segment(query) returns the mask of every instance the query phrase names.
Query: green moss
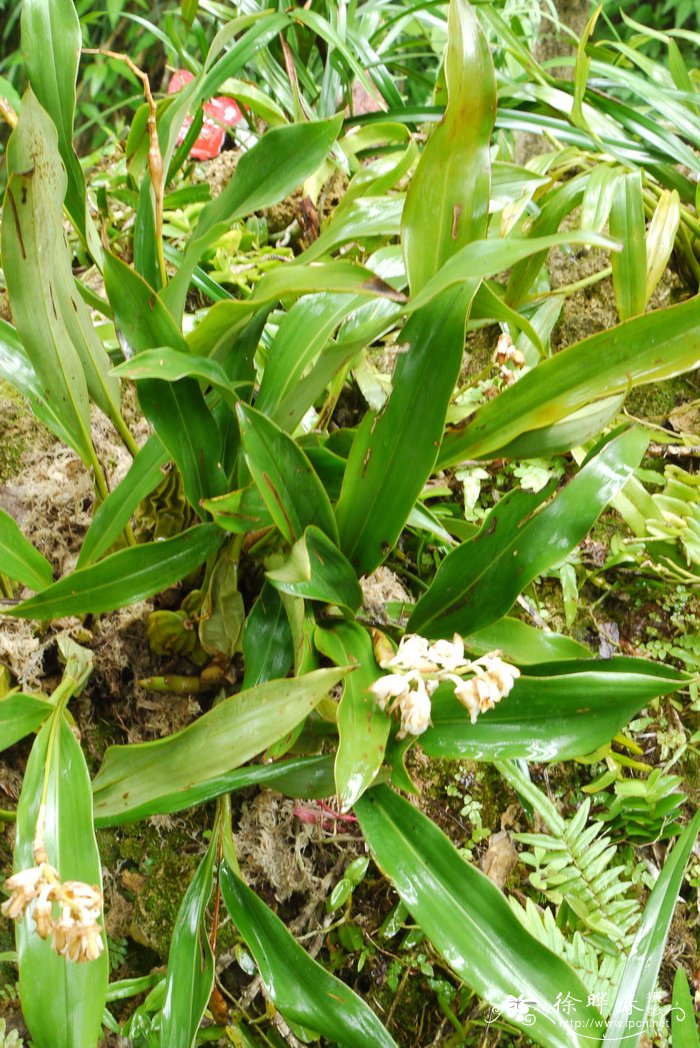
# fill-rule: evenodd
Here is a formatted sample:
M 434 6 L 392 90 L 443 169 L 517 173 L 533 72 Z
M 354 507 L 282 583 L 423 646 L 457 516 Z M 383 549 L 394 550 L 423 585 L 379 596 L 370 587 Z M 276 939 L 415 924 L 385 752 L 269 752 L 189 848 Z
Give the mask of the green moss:
M 658 420 L 666 418 L 672 410 L 685 400 L 693 399 L 697 394 L 684 377 L 677 377 L 661 382 L 657 382 L 642 386 L 631 391 L 626 400 L 626 408 L 634 416 L 650 420 Z
M 19 473 L 23 456 L 26 451 L 47 439 L 47 432 L 42 425 L 34 419 L 29 408 L 23 398 L 7 383 L 0 380 L 0 483 L 4 483 Z
M 154 951 L 163 962 L 167 958 L 176 918 L 183 896 L 202 856 L 191 851 L 194 832 L 183 824 L 170 828 L 165 833 L 145 823 L 98 831 L 98 843 L 103 863 L 108 869 L 135 867 L 132 872 L 143 877 L 143 883 L 133 889 L 134 914 L 129 934 L 134 941 Z

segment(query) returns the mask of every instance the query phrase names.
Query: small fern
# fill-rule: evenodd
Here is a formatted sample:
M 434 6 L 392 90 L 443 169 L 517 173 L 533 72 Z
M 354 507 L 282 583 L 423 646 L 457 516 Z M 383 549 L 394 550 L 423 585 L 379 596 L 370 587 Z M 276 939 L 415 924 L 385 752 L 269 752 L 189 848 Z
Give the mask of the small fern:
M 607 831 L 636 843 L 642 843 L 666 839 L 681 832 L 682 826 L 676 821 L 687 798 L 678 788 L 682 783 L 681 776 L 665 775 L 659 769 L 654 769 L 647 779 L 618 779 L 614 785 L 614 798 L 607 793 L 602 798 L 606 803 L 604 809 L 595 814 L 595 818 L 607 825 Z
M 529 898 L 524 906 L 511 896 L 508 901 L 513 911 L 524 927 L 531 935 L 557 955 L 567 961 L 579 976 L 588 993 L 588 1001 L 599 1009 L 604 1018 L 609 1018 L 627 959 L 624 953 L 600 954 L 592 943 L 577 931 L 569 940 L 557 924 L 553 910 L 549 908 L 541 909 Z M 648 1034 L 663 1045 L 669 1044 L 667 1021 L 671 1006 L 662 1003 L 664 992 L 657 987 L 651 997 L 649 1010 L 646 1020 Z
M 553 910 L 549 908 L 540 909 L 530 898 L 523 907 L 515 898 L 509 897 L 509 904 L 525 929 L 536 939 L 570 964 L 580 977 L 592 1001 L 606 1018 L 610 1012 L 612 1004 L 625 964 L 625 955 L 619 952 L 615 955 L 605 954 L 600 955 L 596 947 L 579 932 L 575 932 L 569 941 L 557 924 Z
M 629 943 L 641 915 L 638 900 L 632 895 L 633 883 L 625 878 L 626 868 L 624 864 L 613 864 L 618 851 L 608 836 L 603 836 L 603 826 L 599 823 L 587 824 L 590 808 L 590 798 L 584 802 L 571 820 L 563 819 L 552 802 L 547 798 L 509 762 L 499 762 L 498 767 L 519 793 L 531 803 L 549 829 L 549 834 L 533 833 L 513 834 L 514 839 L 531 849 L 520 853 L 520 858 L 532 868 L 530 883 L 557 907 L 566 904 L 579 920 L 582 932 L 595 936 L 601 949 L 618 951 Z
M 24 1044 L 23 1040 L 19 1035 L 16 1030 L 7 1033 L 6 1028 L 6 1024 L 4 1019 L 0 1019 L 0 1048 L 23 1048 Z
M 15 1003 L 19 998 L 18 982 L 12 981 L 0 986 L 0 1006 L 2 1006 Z

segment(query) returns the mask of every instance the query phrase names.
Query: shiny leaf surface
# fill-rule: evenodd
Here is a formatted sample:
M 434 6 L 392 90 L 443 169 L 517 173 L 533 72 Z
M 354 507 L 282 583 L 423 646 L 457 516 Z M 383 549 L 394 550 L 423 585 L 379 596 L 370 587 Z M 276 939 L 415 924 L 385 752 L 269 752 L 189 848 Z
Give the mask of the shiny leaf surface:
M 318 526 L 333 542 L 337 541 L 337 527 L 328 496 L 306 456 L 293 439 L 263 415 L 246 405 L 238 404 L 237 412 L 246 462 L 258 489 L 272 517 L 283 536 L 291 543 L 295 543 L 310 525 Z
M 506 1011 L 509 1021 L 522 1026 L 528 1037 L 549 1048 L 582 1048 L 599 1040 L 576 1032 L 576 1022 L 591 1026 L 601 1019 L 597 1010 L 585 1004 L 588 993 L 576 974 L 565 962 L 529 935 L 509 908 L 504 896 L 483 873 L 464 860 L 446 836 L 422 813 L 385 786 L 379 786 L 364 795 L 354 807 L 375 862 L 391 882 L 416 921 L 456 974 L 500 1013 Z M 537 1004 L 523 1015 L 507 1005 L 520 996 Z M 568 1016 L 557 1005 L 558 995 L 571 995 L 572 1005 Z
M 616 658 L 598 661 L 591 658 L 573 662 L 561 661 L 550 664 L 525 666 L 509 695 L 471 724 L 467 712 L 446 686 L 442 686 L 433 698 L 432 726 L 421 736 L 421 746 L 429 756 L 490 760 L 519 758 L 531 761 L 567 760 L 586 755 L 611 739 L 651 698 L 674 692 L 686 684 L 687 679 L 683 674 L 641 659 Z
M 336 624 L 332 629 L 317 628 L 314 638 L 317 648 L 338 665 L 353 665 L 355 668 L 345 681 L 337 715 L 339 740 L 335 763 L 335 775 L 336 791 L 343 811 L 347 811 L 370 785 L 381 768 L 391 725 L 391 717 L 379 707 L 373 695 L 368 691 L 369 687 L 381 674 L 375 660 L 370 634 L 356 623 L 345 622 Z
M 94 781 L 95 815 L 101 822 L 130 820 L 147 816 L 155 811 L 174 810 L 189 805 L 188 797 L 201 784 L 228 773 L 259 753 L 297 725 L 348 671 L 333 668 L 320 670 L 289 680 L 275 680 L 260 684 L 222 701 L 182 731 L 160 740 L 132 745 L 110 746 Z
M 276 588 L 292 595 L 339 606 L 355 612 L 362 602 L 362 592 L 353 568 L 331 540 L 317 527 L 310 525 L 292 548 L 289 559 L 279 568 L 267 571 L 267 577 Z
M 595 400 L 618 393 L 625 393 L 636 386 L 668 378 L 698 366 L 700 355 L 700 298 L 697 296 L 681 304 L 636 317 L 572 345 L 537 366 L 514 385 L 480 408 L 462 424 L 447 429 L 437 463 L 442 466 L 470 457 L 487 457 L 493 455 L 523 433 L 550 425 Z
M 686 865 L 700 828 L 700 812 L 697 812 L 668 855 L 645 906 L 641 922 L 634 937 L 613 1003 L 603 1047 L 624 1046 L 631 1048 L 638 1044 L 651 997 L 655 986 Z
M 110 611 L 146 598 L 179 581 L 202 563 L 217 550 L 223 540 L 222 532 L 213 524 L 196 526 L 171 539 L 144 544 L 117 551 L 95 564 L 79 569 L 5 613 L 18 617 L 45 620 L 67 616 Z
M 285 1018 L 348 1048 L 395 1048 L 395 1042 L 370 1008 L 348 987 L 310 957 L 296 941 L 278 916 L 224 864 L 221 871 L 221 889 L 226 907 L 253 955 L 267 994 Z

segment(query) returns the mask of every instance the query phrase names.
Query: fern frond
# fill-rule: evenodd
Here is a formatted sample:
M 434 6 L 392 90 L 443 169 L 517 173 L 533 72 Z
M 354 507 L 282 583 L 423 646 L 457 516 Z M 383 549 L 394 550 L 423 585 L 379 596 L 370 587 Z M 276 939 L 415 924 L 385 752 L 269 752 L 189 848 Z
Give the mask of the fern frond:
M 600 937 L 600 949 L 620 950 L 628 944 L 641 915 L 639 903 L 634 895 L 632 882 L 625 877 L 626 865 L 614 864 L 618 850 L 609 837 L 603 835 L 603 826 L 596 822 L 588 824 L 591 799 L 586 799 L 571 819 L 567 820 L 560 815 L 555 806 L 522 772 L 513 761 L 500 761 L 495 764 L 501 773 L 542 818 L 549 830 L 549 834 L 535 833 L 514 834 L 513 838 L 531 849 L 520 854 L 521 859 L 533 868 L 530 878 L 531 884 L 558 907 L 565 903 L 593 937 Z
M 524 907 L 511 896 L 508 900 L 513 911 L 527 931 L 535 938 L 553 952 L 567 961 L 575 970 L 604 1017 L 608 1017 L 625 965 L 625 956 L 620 951 L 613 955 L 606 954 L 600 955 L 593 944 L 577 931 L 569 941 L 557 924 L 553 911 L 549 908 L 541 909 L 529 898 Z
M 530 850 L 521 852 L 520 858 L 532 868 L 530 883 L 556 905 L 566 902 L 579 919 L 592 931 L 604 936 L 619 948 L 627 943 L 640 915 L 638 901 L 630 895 L 633 883 L 625 877 L 625 865 L 612 865 L 618 850 L 608 837 L 603 835 L 600 823 L 587 824 L 591 801 L 587 799 L 571 820 L 561 820 L 558 834 L 514 834 L 514 839 L 526 845 Z
M 618 950 L 613 954 L 598 952 L 594 943 L 577 930 L 569 940 L 557 924 L 553 909 L 538 907 L 532 899 L 527 899 L 524 906 L 513 897 L 509 897 L 508 901 L 514 913 L 526 930 L 536 939 L 558 956 L 563 958 L 576 971 L 588 992 L 590 1002 L 598 1008 L 604 1018 L 608 1018 L 623 974 L 627 958 L 624 953 Z M 668 1021 L 671 1005 L 663 1003 L 664 993 L 657 985 L 651 997 L 647 1021 L 647 1033 L 664 1048 L 669 1048 Z

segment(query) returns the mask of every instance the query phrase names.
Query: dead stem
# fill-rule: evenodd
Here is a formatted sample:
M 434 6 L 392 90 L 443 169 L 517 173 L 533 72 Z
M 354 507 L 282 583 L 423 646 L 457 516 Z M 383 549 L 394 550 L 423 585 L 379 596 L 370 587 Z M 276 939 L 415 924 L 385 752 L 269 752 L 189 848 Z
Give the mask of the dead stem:
M 133 74 L 141 81 L 149 113 L 147 125 L 149 137 L 148 166 L 155 197 L 155 227 L 156 243 L 161 280 L 164 285 L 167 281 L 163 243 L 163 218 L 164 184 L 163 160 L 160 148 L 157 129 L 157 108 L 152 94 L 148 75 L 136 65 L 128 55 L 103 48 L 82 48 L 82 54 L 97 54 L 124 62 Z

